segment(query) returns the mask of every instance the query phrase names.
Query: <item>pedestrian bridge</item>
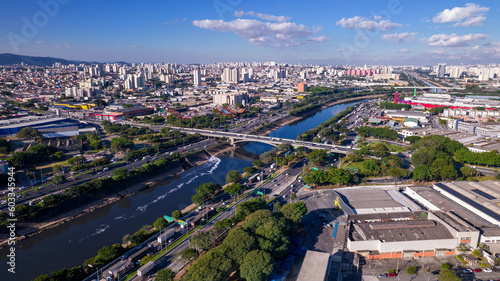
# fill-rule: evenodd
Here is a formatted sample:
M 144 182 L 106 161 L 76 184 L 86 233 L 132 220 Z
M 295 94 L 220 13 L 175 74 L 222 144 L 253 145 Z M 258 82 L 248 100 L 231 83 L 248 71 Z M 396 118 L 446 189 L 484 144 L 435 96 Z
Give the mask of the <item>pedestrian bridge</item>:
M 211 130 L 189 128 L 175 127 L 170 127 L 171 129 L 180 131 L 186 133 L 195 134 L 199 134 L 204 136 L 215 137 L 223 137 L 227 138 L 232 145 L 233 145 L 239 142 L 259 142 L 269 144 L 275 146 L 284 143 L 290 144 L 292 146 L 297 147 L 302 146 L 311 149 L 325 149 L 331 152 L 335 153 L 346 154 L 353 150 L 349 147 L 330 144 L 319 143 L 294 140 L 283 138 L 263 136 L 245 134 L 241 133 L 226 132 Z

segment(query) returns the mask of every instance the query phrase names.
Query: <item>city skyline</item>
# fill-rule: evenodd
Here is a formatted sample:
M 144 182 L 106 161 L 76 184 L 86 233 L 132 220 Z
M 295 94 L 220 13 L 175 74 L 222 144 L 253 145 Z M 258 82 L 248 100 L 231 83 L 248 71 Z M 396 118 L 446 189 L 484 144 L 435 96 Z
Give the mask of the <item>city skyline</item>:
M 495 2 L 475 3 L 468 1 L 402 1 L 392 0 L 382 3 L 365 2 L 361 5 L 355 5 L 345 2 L 327 2 L 303 3 L 299 1 L 278 1 L 271 4 L 260 1 L 194 1 L 189 7 L 182 3 L 155 1 L 144 3 L 114 1 L 103 3 L 95 1 L 80 2 L 65 0 L 43 0 L 27 4 L 14 2 L 5 3 L 2 16 L 7 24 L 1 25 L 0 53 L 12 53 L 25 55 L 58 57 L 71 60 L 110 62 L 116 61 L 143 62 L 206 63 L 251 61 L 275 61 L 280 63 L 305 64 L 409 64 L 432 65 L 443 62 L 449 64 L 477 64 L 498 63 L 500 59 L 500 36 L 495 29 L 495 17 L 500 11 L 500 4 Z

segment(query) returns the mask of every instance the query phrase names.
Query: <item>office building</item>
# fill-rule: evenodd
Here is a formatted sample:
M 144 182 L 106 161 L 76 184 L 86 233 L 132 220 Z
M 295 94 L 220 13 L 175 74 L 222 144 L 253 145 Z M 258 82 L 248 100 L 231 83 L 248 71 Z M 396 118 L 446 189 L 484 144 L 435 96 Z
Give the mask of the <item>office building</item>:
M 438 63 L 437 72 L 437 77 L 445 77 L 446 69 L 446 64 L 444 63 L 440 63 L 439 65 Z
M 201 86 L 201 73 L 199 69 L 197 69 L 193 71 L 193 85 L 196 87 Z

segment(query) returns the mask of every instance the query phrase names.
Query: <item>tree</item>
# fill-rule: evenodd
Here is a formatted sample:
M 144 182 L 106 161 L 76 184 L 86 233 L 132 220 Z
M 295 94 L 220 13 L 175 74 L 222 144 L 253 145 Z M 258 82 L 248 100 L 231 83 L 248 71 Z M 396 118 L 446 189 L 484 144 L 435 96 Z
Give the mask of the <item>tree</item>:
M 159 230 L 164 229 L 167 225 L 168 227 L 168 223 L 164 218 L 160 217 L 159 217 L 153 224 L 154 227 Z
M 113 179 L 116 181 L 124 180 L 124 179 L 128 178 L 129 174 L 129 171 L 125 168 L 118 168 L 114 170 L 113 173 L 114 174 Z
M 327 155 L 327 151 L 323 149 L 315 149 L 308 154 L 307 157 L 313 164 L 320 164 L 326 161 L 328 157 Z
M 245 256 L 256 247 L 257 241 L 252 235 L 241 228 L 237 228 L 229 232 L 229 233 L 222 243 L 222 246 L 225 247 L 227 257 L 231 259 L 236 264 L 241 265 L 244 261 Z
M 66 159 L 64 158 L 66 157 L 64 152 L 62 151 L 58 151 L 56 152 L 52 155 L 52 159 L 58 161 Z
M 206 254 L 199 258 L 197 262 L 192 265 L 182 279 L 185 281 L 213 280 L 227 280 L 229 277 L 233 267 L 230 259 L 226 257 L 224 249 L 220 247 L 210 250 Z
M 347 171 L 345 169 L 341 169 L 334 167 L 335 168 L 330 168 L 328 172 L 329 182 L 333 184 L 339 184 L 344 185 L 348 183 L 351 179 L 351 174 Z
M 228 194 L 233 195 L 241 194 L 245 189 L 245 186 L 239 183 L 233 183 L 225 188 L 224 191 L 225 192 Z
M 427 181 L 432 179 L 432 174 L 428 166 L 424 165 L 419 165 L 421 166 L 416 166 L 414 170 L 413 171 L 413 179 L 419 181 Z
M 273 265 L 274 261 L 271 255 L 264 251 L 258 250 L 254 250 L 246 255 L 244 260 L 240 267 L 240 273 L 241 277 L 248 281 L 256 281 L 267 280 L 271 274 L 273 270 Z
M 442 269 L 445 270 L 449 270 L 451 267 L 451 265 L 447 263 L 443 263 L 441 266 Z
M 226 176 L 226 183 L 236 183 L 240 182 L 242 178 L 241 173 L 237 170 L 231 170 L 233 171 L 229 171 Z
M 407 273 L 410 274 L 416 274 L 417 272 L 417 267 L 415 266 L 409 266 L 407 269 Z
M 251 174 L 255 172 L 256 170 L 257 169 L 252 166 L 248 167 L 243 168 L 243 172 L 248 173 L 246 174 Z
M 62 171 L 64 167 L 62 165 L 58 164 L 56 165 L 55 165 L 52 167 L 54 172 L 58 172 Z
M 452 271 L 448 269 L 444 269 L 439 272 L 439 280 L 444 281 L 460 281 L 463 280 Z
M 284 152 L 289 151 L 294 148 L 289 144 L 287 143 L 282 143 L 277 146 L 279 151 Z
M 191 238 L 191 244 L 190 242 L 191 247 L 197 250 L 197 251 L 201 251 L 211 249 L 215 241 L 216 235 L 214 231 L 198 231 L 198 232 L 192 235 Z
M 478 174 L 477 170 L 471 167 L 467 166 L 464 166 L 460 168 L 460 172 L 466 177 L 470 177 L 475 176 Z
M 38 136 L 41 134 L 35 129 L 30 127 L 26 127 L 20 130 L 20 131 L 16 133 L 16 137 L 19 138 L 33 138 Z
M 303 217 L 307 212 L 307 207 L 306 207 L 304 202 L 300 201 L 301 202 L 285 204 L 281 209 L 280 211 L 286 219 L 290 221 L 292 225 L 296 225 L 300 223 Z
M 181 216 L 183 215 L 181 211 L 179 210 L 175 210 L 171 213 L 172 217 L 173 218 L 177 220 L 183 217 Z
M 175 275 L 174 271 L 173 273 L 169 268 L 165 268 L 160 270 L 156 273 L 156 275 L 154 279 L 156 281 L 174 281 Z
M 181 252 L 180 251 L 179 258 L 182 260 L 187 263 L 191 264 L 191 261 L 197 257 L 198 257 L 198 253 L 196 249 L 190 248 L 186 248 L 186 249 Z
M 389 148 L 383 143 L 376 143 L 371 150 L 371 152 L 374 156 L 379 157 L 385 157 L 390 155 Z
M 262 161 L 258 160 L 254 160 L 252 163 L 252 165 L 258 168 L 261 168 L 264 164 L 263 165 Z
M 53 181 L 56 185 L 61 184 L 65 182 L 66 182 L 66 177 L 63 175 L 58 175 L 54 177 Z
M 124 151 L 128 149 L 133 148 L 134 144 L 132 141 L 124 137 L 116 137 L 118 138 L 113 138 L 111 141 L 111 149 L 113 152 Z

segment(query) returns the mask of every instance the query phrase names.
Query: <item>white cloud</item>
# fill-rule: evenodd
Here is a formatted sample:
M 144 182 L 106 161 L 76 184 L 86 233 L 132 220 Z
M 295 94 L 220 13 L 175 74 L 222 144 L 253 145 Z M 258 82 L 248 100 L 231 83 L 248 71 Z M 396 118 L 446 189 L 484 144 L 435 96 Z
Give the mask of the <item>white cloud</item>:
M 402 32 L 404 33 L 400 33 L 386 34 L 382 35 L 381 38 L 388 41 L 395 41 L 399 43 L 402 43 L 412 41 L 416 39 L 417 32 L 410 32 L 412 33 L 406 32 Z
M 353 29 L 368 30 L 373 31 L 377 29 L 382 30 L 386 30 L 401 26 L 402 25 L 398 23 L 394 23 L 387 19 L 383 19 L 379 16 L 375 16 L 371 18 L 366 18 L 357 16 L 350 18 L 343 18 L 335 24 L 340 26 L 343 28 L 349 29 Z
M 412 53 L 412 50 L 406 49 L 399 49 L 401 50 L 397 50 L 396 52 L 402 54 L 406 54 L 404 55 Z
M 446 23 L 455 22 L 454 26 L 463 26 L 467 27 L 474 26 L 482 26 L 484 21 L 487 18 L 483 15 L 489 11 L 489 7 L 482 7 L 478 5 L 472 3 L 468 3 L 465 7 L 456 7 L 452 9 L 446 9 L 436 15 L 433 19 L 433 23 Z
M 242 11 L 236 11 L 232 14 L 235 16 L 239 18 L 245 15 L 247 15 L 269 21 L 284 22 L 288 21 L 292 18 L 291 17 L 281 16 L 276 16 L 268 14 L 258 13 L 251 11 L 246 12 Z
M 449 35 L 447 34 L 438 34 L 434 35 L 427 39 L 427 41 L 430 46 L 445 47 L 458 47 L 467 46 L 471 43 L 475 41 L 485 39 L 489 37 L 489 35 L 483 34 L 469 34 L 461 36 L 454 34 Z
M 484 45 L 483 51 L 486 57 L 487 56 L 489 58 L 493 57 L 494 58 L 500 58 L 500 42 L 498 41 L 494 41 Z
M 236 20 L 227 22 L 222 20 L 195 20 L 192 24 L 197 27 L 214 31 L 233 32 L 236 34 L 248 39 L 252 44 L 261 45 L 269 45 L 279 47 L 295 46 L 311 42 L 322 42 L 331 39 L 324 36 L 313 36 L 323 28 L 320 26 L 311 28 L 311 29 L 304 25 L 291 22 L 282 22 L 278 23 L 270 22 L 264 22 L 253 19 L 238 19 Z

